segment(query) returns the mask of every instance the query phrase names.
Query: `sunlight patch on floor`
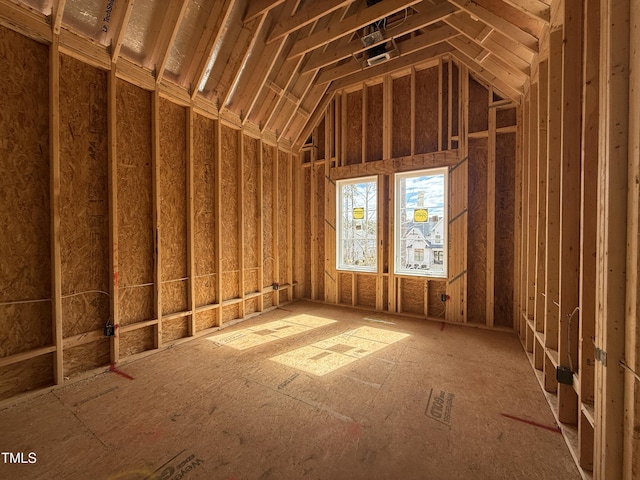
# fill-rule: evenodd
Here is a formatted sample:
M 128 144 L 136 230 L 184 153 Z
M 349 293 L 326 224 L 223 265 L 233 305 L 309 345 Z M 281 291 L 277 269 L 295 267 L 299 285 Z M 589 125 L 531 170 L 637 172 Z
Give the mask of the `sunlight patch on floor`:
M 238 350 L 243 350 L 284 338 L 337 322 L 336 321 L 304 314 L 280 320 L 275 321 L 209 337 L 206 338 L 220 346 L 229 346 Z
M 337 336 L 322 340 L 313 344 L 270 358 L 274 361 L 318 376 L 324 375 L 384 348 L 405 338 L 410 335 L 387 330 L 370 327 L 360 327 Z

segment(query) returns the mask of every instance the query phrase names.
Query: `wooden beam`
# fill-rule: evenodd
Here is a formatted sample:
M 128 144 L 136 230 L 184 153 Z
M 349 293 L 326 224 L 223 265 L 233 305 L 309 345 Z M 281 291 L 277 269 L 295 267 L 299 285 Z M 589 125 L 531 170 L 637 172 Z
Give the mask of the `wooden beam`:
M 222 173 L 222 134 L 221 130 L 222 126 L 220 118 L 215 121 L 215 132 L 214 145 L 215 151 L 214 166 L 215 184 L 214 188 L 215 202 L 215 260 L 214 258 L 216 276 L 215 280 L 216 302 L 222 306 L 222 230 L 222 222 L 221 218 L 223 210 Z M 222 320 L 222 308 L 219 308 L 216 316 L 216 326 L 221 327 L 223 323 Z
M 59 35 L 60 33 L 65 6 L 67 0 L 53 0 L 52 23 L 52 30 L 54 35 Z
M 595 370 L 596 395 L 595 416 L 594 477 L 603 479 L 623 478 L 624 426 L 624 370 L 620 364 L 625 352 L 625 334 L 627 271 L 628 200 L 627 196 L 628 180 L 635 184 L 636 178 L 628 178 L 628 169 L 624 167 L 629 161 L 629 117 L 630 86 L 629 79 L 630 37 L 629 16 L 632 1 L 622 0 L 615 2 L 601 2 L 600 77 L 600 101 L 598 199 L 598 226 L 596 300 L 597 307 L 595 348 L 600 352 L 597 356 Z M 634 291 L 628 301 L 636 298 Z
M 339 38 L 354 32 L 357 30 L 410 6 L 418 3 L 422 0 L 383 0 L 383 1 L 346 18 L 341 22 L 336 25 L 332 25 L 321 31 L 319 31 L 308 37 L 298 41 L 293 47 L 288 58 L 293 58 L 315 49 L 323 46 Z
M 110 320 L 116 334 L 110 338 L 110 363 L 114 364 L 119 361 L 119 344 L 120 334 L 119 307 L 118 238 L 118 217 L 117 212 L 118 208 L 117 197 L 118 193 L 117 152 L 117 87 L 116 66 L 114 62 L 108 74 L 107 120 L 108 124 L 108 173 L 109 195 L 109 243 L 110 247 L 109 262 L 109 268 L 110 278 L 109 282 L 110 298 Z
M 240 0 L 224 0 L 223 3 L 216 2 L 210 13 L 205 30 L 197 47 L 190 63 L 187 68 L 183 68 L 183 75 L 181 75 L 180 80 L 183 85 L 190 85 L 193 100 L 199 91 L 199 87 L 204 77 L 216 47 L 226 33 L 225 26 L 235 5 Z
M 436 23 L 456 11 L 456 8 L 447 2 L 444 2 L 435 6 L 430 10 L 409 16 L 405 22 L 401 24 L 395 29 L 388 32 L 388 37 L 367 47 L 363 47 L 362 41 L 358 39 L 352 41 L 343 46 L 336 48 L 328 48 L 326 52 L 309 60 L 303 68 L 301 72 L 307 72 L 315 70 L 364 52 L 374 46 L 388 42 L 392 38 L 396 38 Z
M 120 53 L 125 34 L 133 8 L 135 0 L 124 0 L 123 14 L 113 29 L 113 33 L 111 39 L 111 60 L 113 64 L 117 63 Z M 118 1 L 118 6 L 122 5 Z
M 195 255 L 195 169 L 194 146 L 194 121 L 195 115 L 193 107 L 189 106 L 187 110 L 186 126 L 187 166 L 187 186 L 186 190 L 187 210 L 187 275 L 188 279 L 187 308 L 191 313 L 188 323 L 188 335 L 191 336 L 195 335 L 197 326 L 196 319 L 196 309 L 197 305 L 196 296 L 196 278 Z
M 449 0 L 450 2 L 492 27 L 517 41 L 527 49 L 533 53 L 538 53 L 538 39 L 534 36 L 522 30 L 510 22 L 470 0 Z
M 307 25 L 312 23 L 318 19 L 352 3 L 355 0 L 326 0 L 322 2 L 315 2 L 305 5 L 303 9 L 290 16 L 282 16 L 274 26 L 267 40 L 268 44 L 273 42 Z
M 431 63 L 435 66 L 441 56 L 454 51 L 453 47 L 445 42 L 442 42 L 437 44 L 400 57 L 394 58 L 384 63 L 335 80 L 330 86 L 329 91 L 337 91 L 362 82 L 409 68 L 414 65 L 418 65 Z
M 53 343 L 56 348 L 53 370 L 55 384 L 62 384 L 64 380 L 63 355 L 62 296 L 61 247 L 60 243 L 61 239 L 60 196 L 60 110 L 60 63 L 59 40 L 58 36 L 54 34 L 52 44 L 50 45 L 49 66 L 50 108 L 49 113 L 50 119 L 50 198 L 51 220 L 51 267 L 52 321 Z
M 248 2 L 248 6 L 242 22 L 249 22 L 259 16 L 269 12 L 269 10 L 273 9 L 279 5 L 285 2 L 287 0 L 253 0 L 250 2 Z
M 19 5 L 9 0 L 0 0 L 0 25 L 22 34 L 39 42 L 48 44 L 52 43 L 52 29 L 46 16 L 23 5 Z
M 161 163 L 160 144 L 160 101 L 159 92 L 156 90 L 152 92 L 152 223 L 154 247 L 153 263 L 154 265 L 154 280 L 153 284 L 154 298 L 154 317 L 158 320 L 154 327 L 154 348 L 158 349 L 162 347 L 162 265 L 161 263 L 162 259 L 161 251 L 162 237 L 160 215 L 161 202 L 160 195 L 160 167 Z
M 496 123 L 496 108 L 489 108 L 488 131 L 487 183 L 487 233 L 486 248 L 487 252 L 486 259 L 486 293 L 485 316 L 487 326 L 494 326 L 495 286 L 495 273 L 496 269 L 495 260 L 496 215 Z M 489 101 L 492 101 L 493 89 L 489 89 Z
M 173 45 L 189 3 L 187 0 L 177 0 L 169 3 L 166 11 L 163 17 L 163 23 L 157 39 L 152 57 L 152 61 L 156 74 L 156 82 L 160 83 L 163 79 L 165 68 L 171 54 Z
M 548 23 L 550 22 L 550 9 L 549 4 L 539 0 L 502 0 L 506 3 L 523 12 L 531 17 L 543 22 Z

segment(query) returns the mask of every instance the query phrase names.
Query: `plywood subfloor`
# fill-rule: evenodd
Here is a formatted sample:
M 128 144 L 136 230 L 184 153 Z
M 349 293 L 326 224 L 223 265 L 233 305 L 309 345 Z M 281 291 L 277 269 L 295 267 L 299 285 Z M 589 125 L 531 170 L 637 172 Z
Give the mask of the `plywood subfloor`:
M 118 371 L 99 375 L 0 410 L 0 451 L 34 453 L 36 464 L 0 464 L 0 478 L 135 479 L 430 479 L 576 479 L 580 478 L 520 344 L 514 335 L 415 320 L 303 302 L 298 302 L 215 333 L 118 367 Z M 272 334 L 283 326 L 303 324 L 314 327 L 239 350 L 218 336 L 251 329 L 252 335 Z M 313 348 L 319 353 L 303 358 L 307 365 L 314 358 L 329 365 L 331 355 L 358 357 L 349 362 L 333 362 L 337 367 L 316 375 L 296 367 L 295 359 L 283 363 L 272 360 L 300 349 Z

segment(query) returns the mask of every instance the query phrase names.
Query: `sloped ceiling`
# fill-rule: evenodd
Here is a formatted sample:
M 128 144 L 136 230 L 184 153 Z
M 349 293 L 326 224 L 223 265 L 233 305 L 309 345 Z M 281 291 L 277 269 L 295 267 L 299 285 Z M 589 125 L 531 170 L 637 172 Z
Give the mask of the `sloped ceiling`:
M 137 69 L 149 76 L 151 85 L 169 85 L 172 90 L 193 101 L 208 102 L 222 115 L 228 114 L 240 122 L 300 145 L 313 122 L 335 92 L 387 74 L 430 62 L 444 56 L 453 57 L 517 104 L 529 81 L 530 66 L 539 49 L 539 40 L 550 21 L 550 0 L 346 0 L 0 0 L 0 23 L 13 25 L 22 22 L 33 38 L 50 41 L 39 22 L 39 16 L 60 39 L 60 43 L 83 51 L 84 56 L 96 56 L 96 64 Z M 380 43 L 392 58 L 373 66 L 368 66 L 369 49 Z M 361 39 L 374 25 L 384 33 L 384 39 L 365 48 Z

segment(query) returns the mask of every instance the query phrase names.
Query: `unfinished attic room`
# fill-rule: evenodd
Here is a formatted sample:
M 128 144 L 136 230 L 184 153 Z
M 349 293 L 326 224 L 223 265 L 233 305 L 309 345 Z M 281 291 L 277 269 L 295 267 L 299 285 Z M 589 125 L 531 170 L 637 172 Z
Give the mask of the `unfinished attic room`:
M 0 479 L 210 480 L 327 479 L 344 480 L 640 480 L 640 45 L 640 1 L 629 0 L 0 0 Z

